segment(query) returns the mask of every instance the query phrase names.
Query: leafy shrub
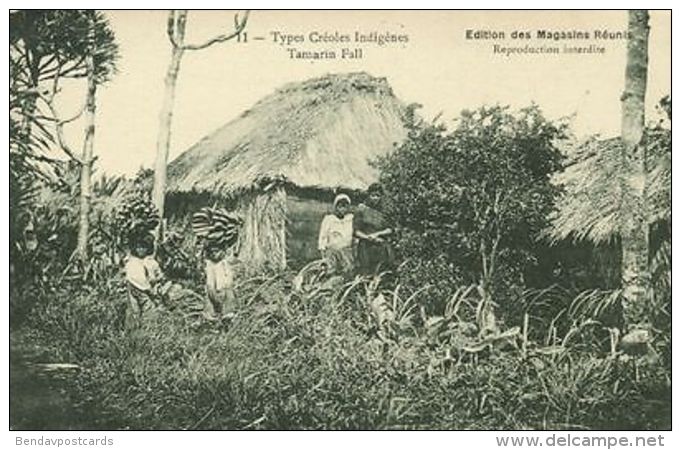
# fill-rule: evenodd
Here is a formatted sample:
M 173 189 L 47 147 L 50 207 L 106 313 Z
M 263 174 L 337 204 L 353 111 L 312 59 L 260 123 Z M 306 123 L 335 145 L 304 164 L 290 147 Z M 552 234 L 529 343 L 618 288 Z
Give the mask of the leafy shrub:
M 407 123 L 408 135 L 404 143 L 392 153 L 377 163 L 385 193 L 385 208 L 401 229 L 397 245 L 403 257 L 418 260 L 416 277 L 424 274 L 420 267 L 433 266 L 466 284 L 477 283 L 500 303 L 509 286 L 522 285 L 522 270 L 535 261 L 535 245 L 539 232 L 547 225 L 546 218 L 553 205 L 557 191 L 549 181 L 550 175 L 561 167 L 561 156 L 555 145 L 564 135 L 564 126 L 547 121 L 535 105 L 513 114 L 506 108 L 497 106 L 462 112 L 454 130 L 448 133 L 443 126 L 418 122 Z

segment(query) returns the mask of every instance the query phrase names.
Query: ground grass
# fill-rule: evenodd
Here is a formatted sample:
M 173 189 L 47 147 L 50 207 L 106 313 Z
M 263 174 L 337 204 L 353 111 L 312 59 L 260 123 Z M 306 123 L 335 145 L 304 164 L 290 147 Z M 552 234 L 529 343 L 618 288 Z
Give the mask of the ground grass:
M 67 379 L 67 393 L 77 409 L 87 412 L 84 427 L 102 429 L 576 429 L 670 429 L 671 397 L 666 375 L 660 365 L 572 350 L 546 355 L 515 350 L 487 351 L 457 361 L 452 359 L 447 345 L 435 343 L 417 330 L 391 339 L 381 338 L 367 314 L 365 291 L 358 289 L 348 296 L 344 287 L 329 285 L 295 293 L 285 275 L 249 282 L 238 288 L 242 306 L 238 316 L 230 323 L 209 323 L 181 308 L 152 315 L 136 330 L 126 330 L 123 324 L 125 296 L 118 282 L 99 289 L 65 289 L 38 299 L 32 313 L 21 327 L 12 331 L 13 341 L 36 348 L 47 362 L 67 362 L 81 365 L 81 372 Z M 30 421 L 22 420 L 21 425 L 31 429 Z

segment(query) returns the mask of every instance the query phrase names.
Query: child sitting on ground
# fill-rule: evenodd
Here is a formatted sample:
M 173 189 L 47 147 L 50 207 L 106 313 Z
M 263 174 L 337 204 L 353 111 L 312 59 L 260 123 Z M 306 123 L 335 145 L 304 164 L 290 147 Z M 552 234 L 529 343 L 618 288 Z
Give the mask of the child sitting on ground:
M 162 304 L 161 285 L 163 274 L 157 262 L 153 257 L 154 239 L 152 235 L 133 236 L 130 240 L 130 253 L 125 266 L 125 271 L 130 302 L 127 316 L 128 324 L 131 321 L 138 322 L 147 311 Z

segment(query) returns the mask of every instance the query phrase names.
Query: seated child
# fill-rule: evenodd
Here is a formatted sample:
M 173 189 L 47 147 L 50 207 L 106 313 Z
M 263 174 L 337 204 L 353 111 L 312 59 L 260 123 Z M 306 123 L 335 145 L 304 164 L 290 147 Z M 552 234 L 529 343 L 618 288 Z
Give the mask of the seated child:
M 154 306 L 159 306 L 161 302 L 160 286 L 163 279 L 163 275 L 157 261 L 153 258 L 154 240 L 152 234 L 131 239 L 130 254 L 126 262 L 125 271 L 130 303 L 130 307 L 128 317 L 136 321 L 140 319 L 144 314 Z
M 220 244 L 214 243 L 208 243 L 205 248 L 206 292 L 206 296 L 205 313 L 208 318 L 213 319 L 232 317 L 235 315 L 236 305 L 235 297 L 233 289 L 234 281 L 234 269 L 230 260 L 233 257 L 231 251 L 224 249 Z

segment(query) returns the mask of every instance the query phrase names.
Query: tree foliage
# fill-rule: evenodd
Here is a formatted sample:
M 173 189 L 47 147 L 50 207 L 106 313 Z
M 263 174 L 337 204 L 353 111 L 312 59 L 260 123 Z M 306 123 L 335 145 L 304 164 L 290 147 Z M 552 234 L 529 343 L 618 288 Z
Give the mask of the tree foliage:
M 54 169 L 62 165 L 59 156 L 61 152 L 56 152 L 58 133 L 55 127 L 69 121 L 56 116 L 50 102 L 60 90 L 60 82 L 68 78 L 83 78 L 87 76 L 86 60 L 89 53 L 93 53 L 95 79 L 98 84 L 108 81 L 115 72 L 118 50 L 114 34 L 102 12 L 77 10 L 20 10 L 10 14 L 10 146 L 11 174 L 17 177 L 19 172 L 28 171 L 46 178 L 54 177 Z
M 16 61 L 21 64 L 22 70 L 19 74 L 23 80 L 34 86 L 43 81 L 52 81 L 55 77 L 83 78 L 87 75 L 85 64 L 86 55 L 90 52 L 89 30 L 92 25 L 94 33 L 94 59 L 97 82 L 101 84 L 106 81 L 115 73 L 118 50 L 114 34 L 102 12 L 85 10 L 22 10 L 10 14 L 10 47 Z
M 387 196 L 386 207 L 401 230 L 398 247 L 403 256 L 418 261 L 425 272 L 431 272 L 435 266 L 466 282 L 478 282 L 491 291 L 504 277 L 513 276 L 516 283 L 520 281 L 521 269 L 533 261 L 533 247 L 540 231 L 545 227 L 548 214 L 553 207 L 557 189 L 550 182 L 550 175 L 561 167 L 561 156 L 555 142 L 564 136 L 564 126 L 547 120 L 536 105 L 512 113 L 508 107 L 494 106 L 462 112 L 455 129 L 449 133 L 442 125 L 413 121 L 408 126 L 408 137 L 396 151 L 378 163 Z
M 39 179 L 46 183 L 65 182 L 62 176 L 68 169 L 68 163 L 64 159 L 64 155 L 79 164 L 81 171 L 91 171 L 93 158 L 75 154 L 64 140 L 63 125 L 77 119 L 86 108 L 91 113 L 88 125 L 92 124 L 95 105 L 94 93 L 96 85 L 106 82 L 115 72 L 118 49 L 113 32 L 103 14 L 93 10 L 21 10 L 10 13 L 10 201 L 13 208 L 23 208 L 28 210 Z M 61 91 L 61 82 L 68 78 L 88 78 L 88 98 L 83 110 L 72 118 L 62 119 L 56 109 L 54 103 L 55 98 Z M 10 240 L 13 248 L 20 231 L 20 224 L 12 223 Z M 92 141 L 93 127 L 87 127 L 86 135 Z M 18 215 L 19 209 L 13 211 Z

